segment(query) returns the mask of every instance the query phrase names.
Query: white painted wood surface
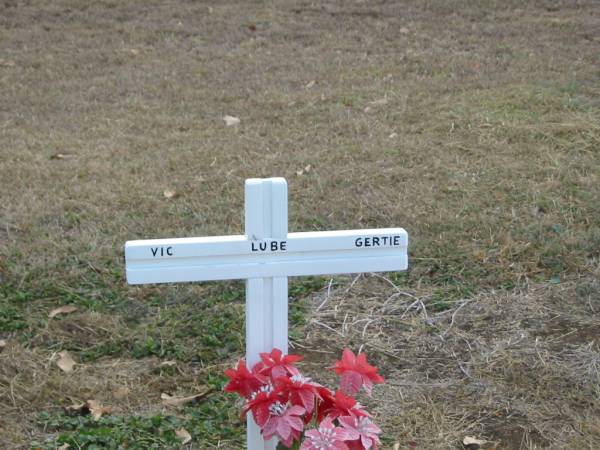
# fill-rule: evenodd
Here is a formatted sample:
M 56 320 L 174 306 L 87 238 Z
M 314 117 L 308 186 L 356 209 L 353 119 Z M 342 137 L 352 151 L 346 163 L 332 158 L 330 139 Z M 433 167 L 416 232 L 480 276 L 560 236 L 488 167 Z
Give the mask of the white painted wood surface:
M 233 264 L 239 268 L 245 264 L 250 270 L 250 275 L 246 281 L 246 360 L 249 367 L 259 361 L 259 352 L 267 352 L 276 347 L 287 353 L 288 340 L 288 292 L 287 277 L 263 274 L 262 271 L 252 271 L 252 266 L 257 264 L 241 262 Z M 272 239 L 282 241 L 287 239 L 288 229 L 287 184 L 283 178 L 273 178 L 269 179 L 248 179 L 245 184 L 245 232 L 247 241 L 264 241 Z M 266 442 L 262 437 L 259 428 L 254 421 L 251 414 L 247 414 L 247 448 L 254 450 L 276 450 L 277 440 L 273 438 Z M 258 265 L 264 265 L 267 261 L 263 261 Z M 234 259 L 241 257 L 235 254 Z M 245 250 L 249 247 L 246 243 Z
M 405 229 L 399 228 L 288 233 L 287 182 L 282 178 L 263 179 L 247 179 L 245 185 L 245 235 L 127 241 L 125 248 L 126 274 L 129 284 L 165 283 L 236 279 L 246 279 L 246 359 L 249 367 L 258 361 L 260 352 L 268 352 L 277 347 L 287 354 L 288 348 L 288 277 L 293 276 L 406 270 L 408 265 L 407 253 L 408 237 Z M 264 441 L 257 426 L 249 413 L 248 418 L 247 445 L 248 450 L 276 450 L 276 439 Z
M 129 241 L 125 248 L 127 280 L 131 284 L 159 283 L 235 279 L 246 279 L 254 277 L 293 276 L 403 270 L 407 269 L 407 233 L 401 228 L 352 230 L 337 231 L 292 233 L 277 238 L 262 236 L 258 239 L 250 239 L 258 236 L 229 236 Z M 270 251 L 271 245 L 280 246 L 283 242 L 285 250 Z M 265 251 L 258 250 L 262 245 L 267 247 Z M 373 245 L 374 237 L 378 245 Z

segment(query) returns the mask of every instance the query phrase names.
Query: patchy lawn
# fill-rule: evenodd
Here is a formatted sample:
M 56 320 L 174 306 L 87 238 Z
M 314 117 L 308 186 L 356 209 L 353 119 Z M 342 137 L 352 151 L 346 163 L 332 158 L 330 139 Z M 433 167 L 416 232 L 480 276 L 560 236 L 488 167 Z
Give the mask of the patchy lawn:
M 292 345 L 308 358 L 303 367 L 316 379 L 327 381 L 321 367 L 338 357 L 343 345 L 367 350 L 389 381 L 367 402 L 384 430 L 385 449 L 461 449 L 464 436 L 476 436 L 495 449 L 600 448 L 600 267 L 600 5 L 595 1 L 460 1 L 456 0 L 247 2 L 69 0 L 25 2 L 5 0 L 0 7 L 0 339 L 0 446 L 8 449 L 55 448 L 67 442 L 73 448 L 180 448 L 176 431 L 185 428 L 192 437 L 190 448 L 243 448 L 244 430 L 234 397 L 222 394 L 223 370 L 244 352 L 244 291 L 242 282 L 130 287 L 124 283 L 123 244 L 128 239 L 242 233 L 244 178 L 283 175 L 289 182 L 291 231 L 401 226 L 410 232 L 410 269 L 408 273 L 292 279 Z M 91 398 L 112 409 L 98 421 L 66 410 Z M 162 393 L 180 396 L 203 394 L 197 401 L 176 409 L 161 402 Z M 72 373 L 63 373 L 56 364 L 64 350 L 77 362 Z M 78 310 L 48 318 L 52 309 L 71 304 Z M 225 126 L 224 115 L 239 117 L 239 125 Z

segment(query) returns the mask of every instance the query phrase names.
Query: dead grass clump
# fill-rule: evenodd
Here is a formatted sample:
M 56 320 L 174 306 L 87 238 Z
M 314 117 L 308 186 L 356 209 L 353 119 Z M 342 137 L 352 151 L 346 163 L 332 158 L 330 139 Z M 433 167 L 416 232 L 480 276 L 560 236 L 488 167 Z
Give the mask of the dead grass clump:
M 413 290 L 396 287 L 391 281 L 378 276 L 362 276 L 315 299 L 316 308 L 306 328 L 304 344 L 311 348 L 338 348 L 348 346 L 368 352 L 370 359 L 379 366 L 388 381 L 369 402 L 386 432 L 404 448 L 410 448 L 412 441 L 426 448 L 455 448 L 464 436 L 476 435 L 498 444 L 500 448 L 548 448 L 585 447 L 600 442 L 600 435 L 578 431 L 594 429 L 589 419 L 599 412 L 598 388 L 600 384 L 597 333 L 600 322 L 591 315 L 588 302 L 577 302 L 577 282 L 537 285 L 520 292 L 489 292 L 447 302 L 447 310 L 433 312 L 435 295 L 425 290 Z
M 44 329 L 39 331 L 30 342 L 30 346 L 45 346 L 49 348 L 67 349 L 76 351 L 87 352 L 93 356 L 95 348 L 99 345 L 106 347 L 113 346 L 117 349 L 127 337 L 127 328 L 120 315 L 93 312 L 77 312 L 68 316 L 48 320 Z

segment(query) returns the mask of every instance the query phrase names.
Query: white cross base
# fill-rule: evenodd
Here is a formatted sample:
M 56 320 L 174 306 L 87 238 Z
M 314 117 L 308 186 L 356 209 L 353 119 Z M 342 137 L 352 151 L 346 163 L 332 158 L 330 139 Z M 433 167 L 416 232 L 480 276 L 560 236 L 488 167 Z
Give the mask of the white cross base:
M 167 283 L 235 279 L 246 279 L 246 360 L 249 367 L 259 361 L 259 353 L 278 348 L 286 354 L 288 350 L 288 276 L 293 276 L 406 270 L 408 237 L 405 229 L 395 228 L 315 232 L 288 233 L 287 182 L 282 178 L 248 179 L 245 183 L 245 235 L 127 241 L 125 245 L 126 275 L 129 284 Z M 260 429 L 248 414 L 247 446 L 248 450 L 275 450 L 277 443 L 275 438 L 265 441 L 260 434 Z

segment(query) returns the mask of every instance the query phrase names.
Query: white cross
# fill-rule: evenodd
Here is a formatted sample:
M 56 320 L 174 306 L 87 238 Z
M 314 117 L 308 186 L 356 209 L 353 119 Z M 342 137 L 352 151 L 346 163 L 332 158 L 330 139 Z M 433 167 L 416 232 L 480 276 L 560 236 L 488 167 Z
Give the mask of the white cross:
M 260 352 L 270 352 L 274 347 L 288 353 L 288 277 L 313 275 L 407 270 L 407 232 L 400 228 L 288 233 L 287 182 L 282 178 L 263 179 L 247 179 L 245 185 L 245 235 L 127 241 L 125 248 L 127 283 L 135 284 L 185 282 L 232 279 L 246 279 L 246 359 L 249 367 L 258 361 Z M 248 414 L 247 448 L 251 450 L 275 450 L 277 439 L 263 440 L 258 427 Z

